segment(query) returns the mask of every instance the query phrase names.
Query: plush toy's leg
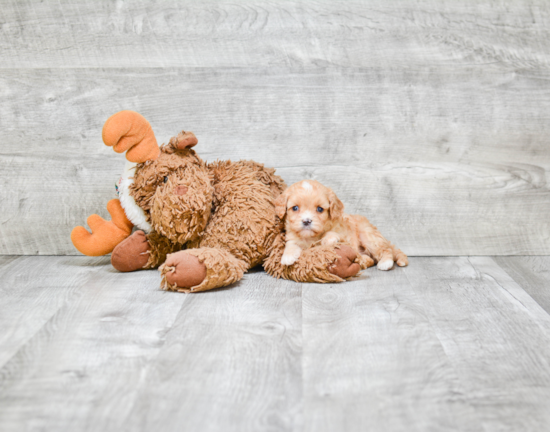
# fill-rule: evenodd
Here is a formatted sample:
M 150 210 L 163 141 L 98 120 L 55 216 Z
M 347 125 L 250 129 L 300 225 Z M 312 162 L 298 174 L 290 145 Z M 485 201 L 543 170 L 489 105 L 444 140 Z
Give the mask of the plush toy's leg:
M 167 255 L 181 249 L 181 246 L 173 243 L 165 237 L 153 231 L 147 235 L 142 231 L 135 231 L 132 235 L 115 247 L 111 256 L 111 262 L 114 268 L 122 272 L 127 272 L 144 269 L 156 268 L 166 260 Z
M 162 277 L 161 288 L 165 290 L 170 290 L 184 292 L 193 292 L 204 291 L 229 285 L 240 280 L 249 267 L 247 263 L 238 259 L 228 252 L 222 249 L 204 247 L 195 249 L 189 249 L 168 255 L 165 264 L 159 268 Z
M 144 231 L 137 231 L 116 246 L 111 255 L 111 263 L 116 270 L 123 272 L 128 272 L 143 269 L 149 260 L 149 254 L 150 246 Z
M 285 245 L 284 238 L 281 234 L 274 242 L 269 256 L 264 263 L 264 268 L 266 272 L 275 277 L 293 280 L 299 282 L 315 282 L 319 283 L 336 282 L 341 282 L 345 279 L 357 275 L 363 266 L 368 264 L 360 262 L 360 256 L 350 247 L 346 245 L 326 246 L 322 245 L 303 250 L 300 257 L 293 265 L 285 266 L 281 264 L 281 260 Z
M 150 246 L 149 255 L 149 259 L 145 267 L 146 269 L 157 268 L 166 261 L 168 255 L 181 250 L 183 245 L 174 243 L 166 237 L 163 236 L 154 231 L 153 231 L 146 235 Z

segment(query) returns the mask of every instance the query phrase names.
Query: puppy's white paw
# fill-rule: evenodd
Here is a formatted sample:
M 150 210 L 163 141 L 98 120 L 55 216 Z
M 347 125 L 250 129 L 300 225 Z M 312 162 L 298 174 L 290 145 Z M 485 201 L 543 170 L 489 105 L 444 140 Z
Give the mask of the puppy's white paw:
M 393 260 L 383 260 L 385 261 L 378 262 L 377 267 L 378 270 L 386 271 L 391 269 L 392 268 L 394 263 Z
M 281 260 L 281 264 L 287 266 L 294 264 L 296 262 L 300 255 L 298 252 L 298 254 L 284 253 Z
M 326 237 L 322 239 L 321 244 L 324 245 L 328 246 L 335 245 L 337 242 L 338 244 L 338 238 L 330 237 Z
M 340 239 L 339 235 L 333 232 L 329 232 L 322 238 L 321 243 L 323 245 L 329 245 L 327 246 L 335 245 Z

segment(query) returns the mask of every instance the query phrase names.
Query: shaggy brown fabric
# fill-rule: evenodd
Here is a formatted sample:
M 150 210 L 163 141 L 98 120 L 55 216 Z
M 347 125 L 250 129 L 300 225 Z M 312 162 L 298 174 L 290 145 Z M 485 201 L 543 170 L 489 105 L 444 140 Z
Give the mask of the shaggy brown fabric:
M 237 258 L 243 261 L 250 267 L 261 264 L 267 255 L 269 244 L 275 233 L 275 221 L 273 209 L 273 198 L 270 187 L 257 179 L 259 165 L 255 166 L 243 161 L 236 162 L 225 161 L 212 163 L 208 165 L 214 183 L 214 192 L 213 199 L 214 211 L 199 243 L 190 247 L 208 247 L 228 250 Z
M 213 190 L 206 165 L 193 151 L 188 149 L 176 150 L 170 144 L 161 147 L 161 154 L 156 160 L 143 163 L 137 166 L 133 184 L 130 189 L 135 201 L 146 213 L 147 218 L 156 232 L 181 245 L 198 238 L 206 226 L 210 216 Z M 187 188 L 186 194 L 176 193 L 183 187 Z
M 149 259 L 144 267 L 145 269 L 156 268 L 161 264 L 164 263 L 169 254 L 179 251 L 185 247 L 184 245 L 170 241 L 167 237 L 165 237 L 154 231 L 146 235 L 150 245 Z
M 280 241 L 282 223 L 275 215 L 274 200 L 287 187 L 274 170 L 252 161 L 217 161 L 206 165 L 192 150 L 174 150 L 174 141 L 167 146 L 163 146 L 161 155 L 156 161 L 143 163 L 137 169 L 132 194 L 141 207 L 149 210 L 148 217 L 155 231 L 147 235 L 151 248 L 146 268 L 154 268 L 164 263 L 168 254 L 184 249 L 180 254 L 190 254 L 198 257 L 207 269 L 206 277 L 199 286 L 177 285 L 186 278 L 193 279 L 188 273 L 189 259 L 176 260 L 173 256 L 171 264 L 162 267 L 163 289 L 178 290 L 188 292 L 205 290 L 228 285 L 239 280 L 248 269 L 265 262 L 266 271 L 274 276 L 304 282 L 339 282 L 359 272 L 359 266 L 349 252 L 343 253 L 333 246 L 316 247 L 306 251 L 298 262 L 289 267 L 282 266 L 280 259 L 285 246 Z M 183 196 L 177 192 L 182 186 L 188 189 Z M 178 274 L 172 279 L 168 274 Z
M 165 262 L 168 254 L 185 249 L 185 253 L 193 255 L 201 251 L 200 261 L 205 263 L 207 270 L 206 278 L 197 286 L 181 286 L 174 282 L 189 276 L 189 259 L 176 260 L 171 257 L 171 265 L 165 265 L 162 270 L 164 289 L 180 289 L 186 291 L 198 291 L 227 285 L 240 279 L 246 270 L 263 262 L 278 231 L 274 211 L 274 200 L 286 187 L 284 181 L 271 169 L 252 161 L 218 161 L 206 165 L 191 148 L 178 149 L 180 139 L 173 138 L 169 144 L 161 147 L 161 155 L 155 160 L 142 163 L 137 166 L 130 194 L 144 211 L 154 230 L 147 236 L 150 246 L 149 259 L 144 268 L 154 268 Z M 165 274 L 179 275 L 173 278 Z
M 182 292 L 195 292 L 204 291 L 229 285 L 241 279 L 249 267 L 246 263 L 237 259 L 230 253 L 222 249 L 208 248 L 199 248 L 197 249 L 191 249 L 173 254 L 168 257 L 166 264 L 160 267 L 162 279 L 161 288 L 165 290 L 170 290 Z M 186 267 L 192 261 L 185 255 L 190 255 L 196 257 L 200 263 L 202 263 L 206 269 L 206 276 L 200 285 L 188 287 L 193 283 L 189 279 L 196 278 L 197 269 L 185 270 L 180 270 L 179 266 Z M 178 273 L 178 272 L 188 276 L 188 280 L 184 277 L 179 280 L 170 278 L 171 273 Z M 182 286 L 177 282 L 184 282 Z
M 269 256 L 264 263 L 264 268 L 266 272 L 275 277 L 302 282 L 312 282 L 321 283 L 340 282 L 349 277 L 357 275 L 360 270 L 360 265 L 354 262 L 359 259 L 356 253 L 346 245 L 326 246 L 320 245 L 303 250 L 299 258 L 293 265 L 285 266 L 281 264 L 281 260 L 285 246 L 285 241 L 284 232 L 280 232 L 275 239 L 271 247 Z
M 163 289 L 187 292 L 202 291 L 225 286 L 238 281 L 249 268 L 264 263 L 266 270 L 274 276 L 304 282 L 339 282 L 355 273 L 360 264 L 354 263 L 354 256 L 337 247 L 317 247 L 304 251 L 298 262 L 288 267 L 281 265 L 280 259 L 284 249 L 284 235 L 281 222 L 275 215 L 274 201 L 286 187 L 284 181 L 271 169 L 253 161 L 219 161 L 207 164 L 191 148 L 199 142 L 193 133 L 184 131 L 159 148 L 149 124 L 140 114 L 124 111 L 111 117 L 104 126 L 103 135 L 106 144 L 114 147 L 117 152 L 128 148 L 127 159 L 138 162 L 130 192 L 136 203 L 143 211 L 153 230 L 148 234 L 138 231 L 114 249 L 112 259 L 113 266 L 121 271 L 160 267 Z
M 254 161 L 240 161 L 240 163 L 248 167 L 255 173 L 255 177 L 261 182 L 270 188 L 272 197 L 275 199 L 286 189 L 286 185 L 282 178 L 275 174 L 276 169 L 272 168 L 266 168 L 264 165 Z

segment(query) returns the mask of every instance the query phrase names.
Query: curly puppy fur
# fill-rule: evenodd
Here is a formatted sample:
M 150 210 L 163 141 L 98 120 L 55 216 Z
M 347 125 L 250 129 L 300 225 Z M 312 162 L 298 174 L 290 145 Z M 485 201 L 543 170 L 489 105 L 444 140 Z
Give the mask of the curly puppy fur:
M 408 262 L 406 255 L 382 236 L 375 226 L 370 223 L 365 216 L 344 214 L 344 205 L 331 189 L 314 180 L 304 180 L 291 185 L 276 201 L 276 211 L 280 217 L 285 216 L 286 243 L 284 252 L 281 258 L 282 265 L 290 265 L 300 259 L 303 252 L 314 244 L 319 243 L 324 246 L 330 246 L 340 243 L 349 244 L 359 255 L 359 264 L 364 268 L 377 264 L 379 270 L 388 270 L 392 268 L 395 261 L 398 266 L 406 266 Z

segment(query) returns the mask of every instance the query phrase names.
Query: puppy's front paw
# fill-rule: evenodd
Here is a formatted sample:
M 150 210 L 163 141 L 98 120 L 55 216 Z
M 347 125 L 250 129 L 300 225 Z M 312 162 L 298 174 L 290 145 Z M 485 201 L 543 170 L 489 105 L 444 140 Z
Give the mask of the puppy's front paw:
M 338 238 L 330 237 L 326 237 L 322 239 L 321 244 L 327 246 L 329 246 L 337 244 L 339 240 Z
M 334 245 L 338 243 L 340 239 L 339 235 L 333 232 L 329 232 L 322 238 L 321 243 L 322 245 L 329 246 Z
M 358 262 L 362 270 L 366 269 L 373 266 L 374 265 L 374 261 L 370 256 L 364 255 L 359 255 L 358 259 L 356 259 L 356 262 Z
M 386 260 L 378 262 L 377 267 L 378 270 L 386 271 L 391 269 L 393 267 L 394 261 L 389 259 Z
M 284 253 L 281 260 L 281 264 L 287 266 L 294 264 L 296 262 L 300 255 L 300 253 Z

